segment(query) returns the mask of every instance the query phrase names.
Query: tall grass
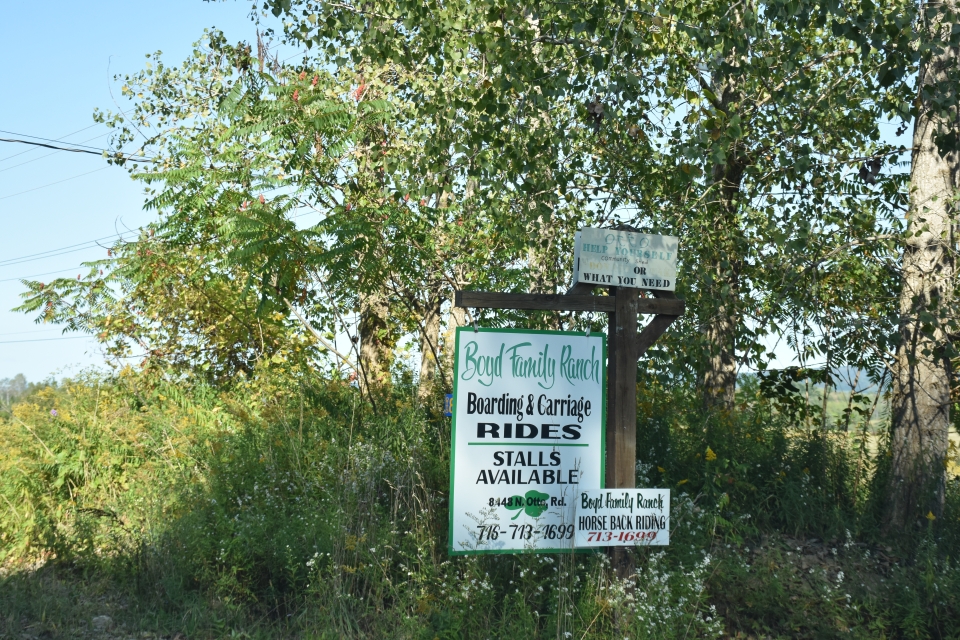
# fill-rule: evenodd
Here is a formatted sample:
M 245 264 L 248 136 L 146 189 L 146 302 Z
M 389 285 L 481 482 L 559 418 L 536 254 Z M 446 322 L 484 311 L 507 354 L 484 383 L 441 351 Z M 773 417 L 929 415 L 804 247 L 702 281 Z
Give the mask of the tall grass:
M 120 624 L 191 637 L 221 637 L 231 632 L 257 636 L 443 638 L 539 637 L 544 638 L 697 638 L 738 630 L 823 638 L 842 628 L 862 638 L 879 628 L 885 633 L 954 633 L 956 570 L 954 525 L 930 526 L 921 553 L 885 569 L 862 553 L 875 536 L 870 480 L 875 470 L 855 437 L 821 429 L 800 429 L 748 384 L 734 413 L 702 413 L 689 391 L 641 386 L 638 425 L 639 483 L 673 488 L 671 547 L 636 550 L 637 577 L 625 582 L 613 576 L 603 554 L 450 557 L 446 554 L 449 421 L 439 414 L 440 398 L 420 403 L 412 389 L 398 386 L 378 397 L 376 413 L 350 385 L 305 373 L 266 370 L 226 391 L 191 385 L 152 373 L 127 371 L 110 378 L 89 376 L 29 392 L 0 424 L 0 540 L 7 573 L 0 591 L 0 631 L 15 634 L 23 620 L 52 620 L 47 631 L 69 637 L 69 608 L 59 599 L 20 597 L 25 593 L 53 593 L 72 580 L 98 585 L 126 604 L 114 609 Z M 839 593 L 837 568 L 804 575 L 787 569 L 808 556 L 776 546 L 787 537 L 841 548 L 836 561 L 879 576 L 876 587 Z M 795 595 L 816 613 L 806 623 L 795 614 Z M 789 618 L 793 631 L 776 625 Z

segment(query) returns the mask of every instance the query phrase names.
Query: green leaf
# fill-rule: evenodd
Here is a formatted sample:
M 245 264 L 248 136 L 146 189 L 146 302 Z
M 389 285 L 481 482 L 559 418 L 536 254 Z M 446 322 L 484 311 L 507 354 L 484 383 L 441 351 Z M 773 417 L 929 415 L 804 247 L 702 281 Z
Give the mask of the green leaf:
M 516 495 L 511 497 L 507 502 L 505 508 L 511 511 L 517 511 L 515 516 L 510 520 L 516 520 L 523 513 L 530 517 L 535 518 L 539 517 L 543 512 L 547 510 L 547 503 L 549 499 L 549 495 L 535 490 L 530 490 L 523 497 Z
M 511 511 L 516 510 L 517 512 L 515 516 L 510 520 L 516 520 L 521 514 L 524 507 L 524 497 L 516 495 L 509 498 L 505 508 Z
M 537 518 L 544 512 L 547 510 L 547 503 L 549 499 L 549 495 L 535 490 L 531 490 L 526 493 L 527 505 L 525 508 L 525 513 L 532 518 Z

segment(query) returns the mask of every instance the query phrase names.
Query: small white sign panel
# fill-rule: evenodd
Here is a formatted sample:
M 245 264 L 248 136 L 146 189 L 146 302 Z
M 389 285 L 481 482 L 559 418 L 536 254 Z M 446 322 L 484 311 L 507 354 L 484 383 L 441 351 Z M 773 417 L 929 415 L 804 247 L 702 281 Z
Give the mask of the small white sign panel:
M 575 536 L 575 503 L 581 487 L 603 487 L 606 371 L 605 335 L 579 333 L 461 327 L 457 329 L 454 386 L 449 545 L 451 554 L 538 552 L 553 552 L 572 548 Z
M 595 285 L 619 286 L 655 290 L 674 291 L 676 286 L 678 238 L 674 236 L 651 235 L 634 232 L 595 228 L 584 228 L 576 233 L 574 256 L 574 284 L 582 282 Z
M 668 545 L 670 526 L 670 489 L 599 489 L 579 491 L 577 496 L 575 544 L 576 548 L 645 545 Z

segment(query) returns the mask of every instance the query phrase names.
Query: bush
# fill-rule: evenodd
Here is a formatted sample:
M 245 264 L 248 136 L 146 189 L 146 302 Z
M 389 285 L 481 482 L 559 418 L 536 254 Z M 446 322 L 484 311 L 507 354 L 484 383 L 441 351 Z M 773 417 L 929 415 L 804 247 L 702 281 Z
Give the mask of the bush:
M 614 577 L 603 554 L 448 557 L 446 550 L 449 422 L 439 415 L 440 397 L 421 403 L 411 388 L 395 387 L 376 399 L 377 412 L 348 384 L 307 374 L 266 370 L 225 390 L 168 379 L 154 372 L 124 372 L 114 377 L 87 376 L 30 391 L 0 424 L 0 491 L 7 509 L 0 518 L 3 553 L 10 572 L 1 593 L 69 593 L 69 585 L 96 585 L 99 601 L 117 603 L 111 613 L 124 625 L 198 637 L 221 637 L 231 632 L 269 636 L 445 638 L 502 637 L 674 638 L 717 637 L 733 632 L 800 637 L 948 636 L 957 632 L 956 526 L 957 486 L 951 483 L 944 525 L 936 522 L 910 557 L 876 546 L 870 487 L 871 464 L 858 440 L 822 428 L 800 429 L 747 384 L 733 414 L 704 414 L 688 390 L 643 386 L 640 395 L 638 435 L 639 484 L 673 488 L 671 547 L 635 550 L 637 577 L 627 582 Z M 71 601 L 0 596 L 0 616 L 13 636 L 22 618 L 54 632 L 71 628 L 70 610 L 89 627 L 89 598 Z

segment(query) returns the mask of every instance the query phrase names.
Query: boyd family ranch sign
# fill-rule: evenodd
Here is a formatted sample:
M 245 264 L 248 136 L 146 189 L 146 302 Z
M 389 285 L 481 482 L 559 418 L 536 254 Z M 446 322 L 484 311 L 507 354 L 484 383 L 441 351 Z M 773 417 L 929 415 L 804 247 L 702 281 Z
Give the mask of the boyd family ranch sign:
M 588 337 L 581 333 L 458 328 L 456 338 L 450 508 L 451 544 L 453 553 L 521 551 L 525 549 L 554 550 L 570 548 L 575 534 L 573 512 L 579 486 L 602 487 L 604 458 L 605 338 L 601 333 Z
M 636 362 L 685 308 L 672 292 L 675 288 L 677 238 L 636 233 L 626 229 L 584 229 L 577 234 L 573 288 L 565 295 L 456 292 L 456 307 L 605 312 L 610 317 L 607 335 L 569 332 L 459 328 L 456 336 L 451 469 L 450 550 L 452 554 L 561 551 L 575 548 L 643 544 L 668 544 L 670 492 L 662 489 L 634 489 L 636 457 Z M 628 570 L 629 558 L 615 548 L 613 561 L 619 573 Z M 636 331 L 639 312 L 656 315 L 642 332 Z M 590 295 L 596 287 L 608 287 L 609 296 Z M 638 297 L 641 290 L 650 290 L 655 298 Z

